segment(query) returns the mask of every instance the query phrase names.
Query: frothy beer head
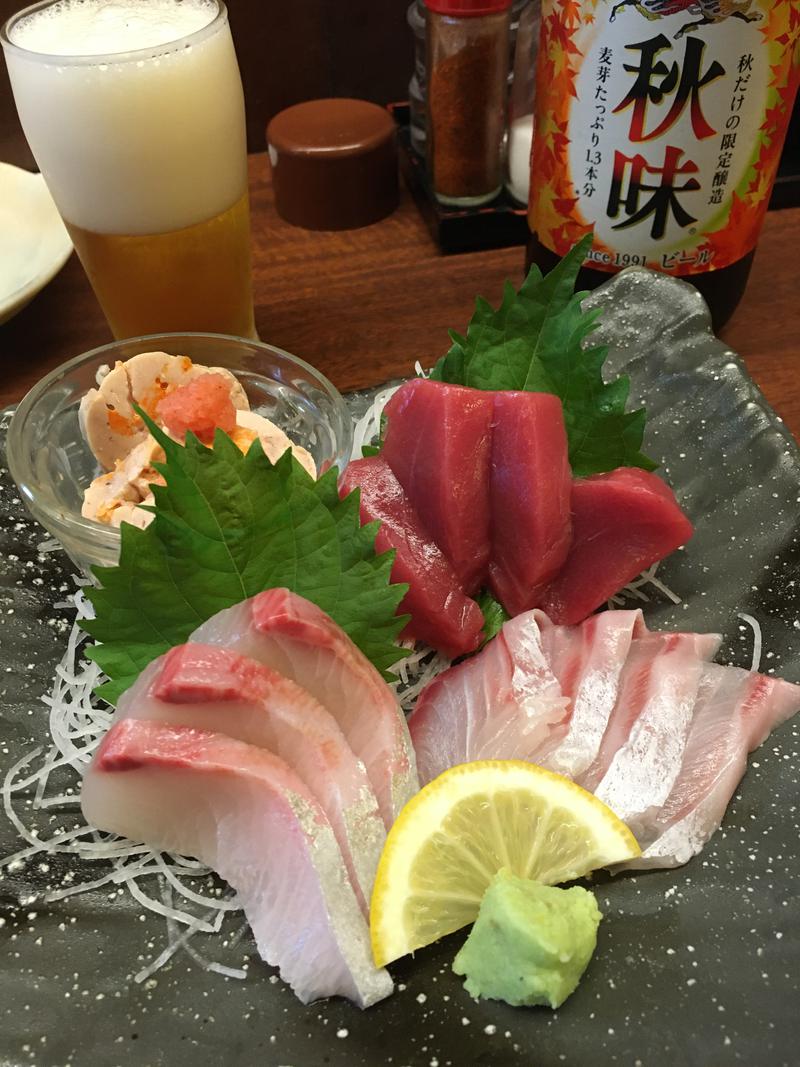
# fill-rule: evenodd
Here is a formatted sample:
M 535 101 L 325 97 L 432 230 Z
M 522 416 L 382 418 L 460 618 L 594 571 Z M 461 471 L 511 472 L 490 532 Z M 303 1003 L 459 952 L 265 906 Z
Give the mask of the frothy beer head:
M 214 0 L 59 0 L 12 21 L 4 47 L 19 115 L 31 149 L 66 222 L 95 233 L 134 235 L 165 233 L 211 219 L 238 202 L 246 188 L 246 153 L 241 82 L 224 8 Z
M 14 25 L 11 40 L 20 47 L 39 53 L 67 57 L 109 55 L 121 52 L 155 48 L 171 44 L 208 26 L 216 16 L 218 8 L 214 0 L 153 0 L 143 3 L 96 0 L 61 0 L 49 6 L 24 17 Z

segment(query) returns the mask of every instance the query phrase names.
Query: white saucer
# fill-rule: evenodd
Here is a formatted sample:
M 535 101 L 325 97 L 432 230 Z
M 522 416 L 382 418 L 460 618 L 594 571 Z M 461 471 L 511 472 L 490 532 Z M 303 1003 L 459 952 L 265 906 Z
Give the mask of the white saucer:
M 5 163 L 0 163 L 0 324 L 18 312 L 51 280 L 64 264 L 72 251 L 72 243 L 41 175 L 32 173 Z

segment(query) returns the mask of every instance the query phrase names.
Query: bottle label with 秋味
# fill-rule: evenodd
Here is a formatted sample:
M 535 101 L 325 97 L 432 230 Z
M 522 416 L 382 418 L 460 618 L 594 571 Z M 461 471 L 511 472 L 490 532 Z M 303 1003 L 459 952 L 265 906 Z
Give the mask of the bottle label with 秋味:
M 531 161 L 530 226 L 541 244 L 562 256 L 583 234 L 593 229 L 595 238 L 586 265 L 611 272 L 636 263 L 675 274 L 697 273 L 729 266 L 754 248 L 773 183 L 798 81 L 799 10 L 797 0 L 543 0 L 541 48 L 538 61 L 535 135 Z

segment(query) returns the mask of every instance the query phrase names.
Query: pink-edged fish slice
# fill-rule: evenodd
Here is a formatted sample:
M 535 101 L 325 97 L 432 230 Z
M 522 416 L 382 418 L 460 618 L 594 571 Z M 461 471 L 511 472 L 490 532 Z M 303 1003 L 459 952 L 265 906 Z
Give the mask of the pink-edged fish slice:
M 288 765 L 270 752 L 220 734 L 151 721 L 125 719 L 112 726 L 95 754 L 83 781 L 81 801 L 86 820 L 95 827 L 144 842 L 154 848 L 194 856 L 218 872 L 238 894 L 262 957 L 276 967 L 304 1004 L 323 997 L 344 996 L 364 1008 L 391 994 L 393 984 L 387 972 L 374 967 L 367 925 L 352 889 L 333 831 L 315 797 Z
M 747 768 L 747 755 L 761 745 L 775 728 L 800 711 L 800 686 L 778 679 L 733 667 L 710 664 L 705 667 L 700 682 L 697 701 L 679 774 L 665 803 L 659 812 L 648 841 L 642 841 L 643 855 L 625 866 L 640 868 L 681 866 L 701 850 L 721 823 L 728 805 Z
M 572 476 L 561 399 L 555 395 L 533 392 L 506 391 L 493 393 L 494 419 L 492 434 L 490 486 L 491 526 L 491 550 L 489 578 L 493 593 L 512 617 L 537 606 L 541 589 L 557 575 L 569 552 L 572 536 L 571 503 Z
M 480 759 L 517 759 L 538 762 L 541 753 L 547 749 L 551 734 L 563 724 L 568 706 L 543 650 L 535 612 L 529 612 L 506 622 L 497 636 L 477 655 L 447 670 L 432 680 L 422 691 L 409 721 L 421 781 L 424 785 L 451 766 Z
M 614 610 L 593 615 L 577 626 L 561 626 L 553 624 L 542 611 L 536 613 L 546 656 L 565 696 L 569 701 L 569 716 L 562 734 L 554 732 L 552 746 L 541 762 L 547 768 L 575 780 L 584 774 L 597 756 L 603 736 L 616 703 L 622 672 L 634 638 L 645 635 L 647 631 L 640 610 Z
M 678 632 L 645 631 L 631 641 L 630 650 L 619 677 L 617 698 L 604 730 L 600 745 L 590 765 L 576 780 L 585 788 L 593 792 L 608 771 L 614 756 L 626 743 L 637 719 L 648 702 L 661 700 L 667 691 L 659 688 L 665 666 L 658 663 L 660 657 L 670 651 L 673 655 L 665 667 L 670 670 L 680 663 L 679 656 L 685 656 L 687 664 L 694 664 L 699 685 L 699 669 L 694 659 L 705 662 L 711 661 L 719 649 L 722 639 L 721 634 L 697 634 Z
M 316 605 L 286 589 L 270 589 L 212 617 L 190 636 L 190 642 L 218 645 L 251 658 L 300 684 L 335 718 L 355 755 L 364 763 L 386 827 L 390 827 L 405 804 L 419 789 L 414 755 L 405 718 L 390 687 L 339 626 Z
M 452 660 L 476 650 L 481 643 L 484 620 L 478 604 L 463 593 L 460 582 L 449 561 L 424 527 L 391 469 L 380 455 L 350 462 L 340 478 L 340 493 L 344 494 L 360 488 L 360 518 L 363 525 L 377 519 L 381 524 L 376 535 L 375 548 L 379 554 L 393 548 L 396 554 L 391 574 L 392 582 L 409 584 L 409 591 L 399 605 L 398 614 L 410 614 L 411 620 L 400 636 L 424 642 Z
M 494 416 L 492 392 L 417 378 L 406 382 L 393 394 L 385 409 L 387 426 L 380 454 L 392 470 L 425 528 L 453 566 L 464 592 L 470 597 L 486 579 L 490 551 L 490 516 L 489 481 L 492 425 Z
M 608 724 L 593 771 L 602 775 L 591 787 L 593 792 L 627 824 L 637 838 L 647 839 L 658 812 L 666 801 L 680 771 L 704 667 L 721 643 L 720 635 L 703 635 L 687 633 L 651 634 L 633 641 L 624 673 L 615 707 Z
M 307 691 L 275 671 L 221 647 L 189 644 L 177 647 L 149 665 L 119 702 L 117 716 L 181 725 L 217 732 L 272 751 L 293 769 L 317 799 L 332 826 L 362 910 L 367 914 L 377 865 L 385 840 L 385 827 L 364 766 L 353 753 L 335 719 Z

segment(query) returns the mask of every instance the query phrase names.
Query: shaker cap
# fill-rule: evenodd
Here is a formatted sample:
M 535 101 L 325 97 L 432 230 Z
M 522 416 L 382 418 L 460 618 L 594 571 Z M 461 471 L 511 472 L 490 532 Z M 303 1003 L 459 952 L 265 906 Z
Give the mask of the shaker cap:
M 511 7 L 512 0 L 424 0 L 425 6 L 431 11 L 437 14 L 459 17 L 479 17 L 504 12 Z
M 267 138 L 277 213 L 289 223 L 311 230 L 344 230 L 368 225 L 388 215 L 398 206 L 398 190 L 395 122 L 386 109 L 368 101 L 345 98 L 329 98 L 309 101 L 291 106 L 273 117 L 267 126 Z

